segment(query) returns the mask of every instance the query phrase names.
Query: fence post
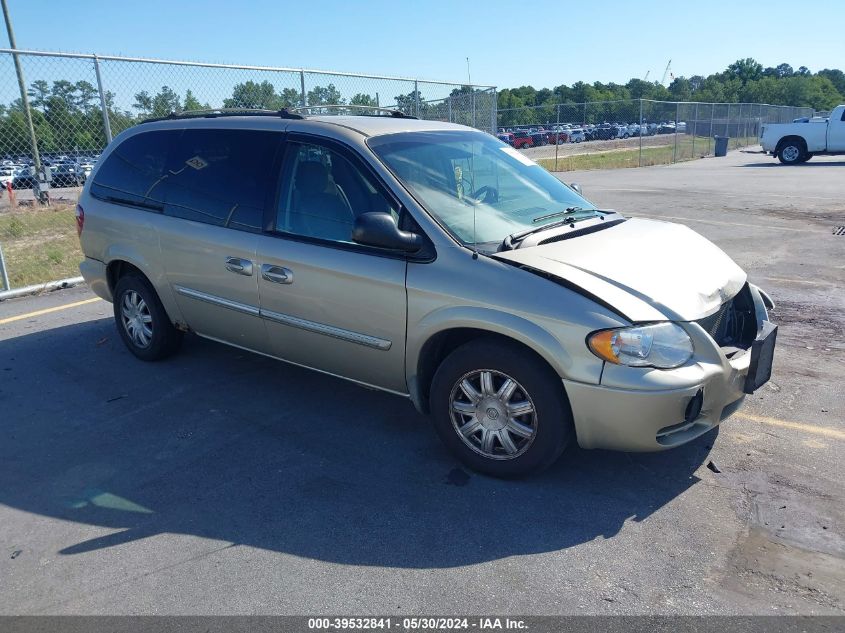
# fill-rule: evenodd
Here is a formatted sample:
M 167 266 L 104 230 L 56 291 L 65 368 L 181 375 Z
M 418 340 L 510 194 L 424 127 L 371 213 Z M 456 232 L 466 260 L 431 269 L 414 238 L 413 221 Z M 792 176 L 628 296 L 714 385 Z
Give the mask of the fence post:
M 6 265 L 5 259 L 3 255 L 2 244 L 0 244 L 0 277 L 2 277 L 3 289 L 6 290 L 11 290 Z
M 452 98 L 450 95 L 448 98 L 447 96 L 448 110 L 448 120 L 451 124 L 452 120 Z
M 697 132 L 698 122 L 698 103 L 696 102 L 695 104 L 693 120 L 692 139 L 692 149 L 691 151 L 693 160 L 695 157 L 695 140 Z
M 710 128 L 708 136 L 708 147 L 707 154 L 709 155 L 711 152 L 711 147 L 713 136 L 713 130 L 715 110 L 715 104 L 711 102 L 711 113 Z
M 471 106 L 471 127 L 477 127 L 476 122 L 476 92 L 474 88 L 471 88 L 471 98 L 470 102 Z
M 301 95 L 301 104 L 303 108 L 307 106 L 306 100 L 305 83 L 305 75 L 304 70 L 300 70 Z
M 414 82 L 414 102 L 415 112 L 414 116 L 419 117 L 420 106 L 419 99 L 418 82 L 416 79 Z
M 105 91 L 103 85 L 100 68 L 99 59 L 95 53 L 94 58 L 94 66 L 100 100 L 105 138 L 107 146 L 112 140 L 112 134 Z
M 643 134 L 643 100 L 641 97 L 639 100 L 639 149 L 638 166 L 642 168 Z
M 491 133 L 496 136 L 498 124 L 497 103 L 497 91 L 495 87 L 491 89 Z
M 727 114 L 725 120 L 725 136 L 728 137 L 730 136 L 729 131 L 731 105 L 729 102 L 727 105 Z
M 679 115 L 680 109 L 680 102 L 676 102 L 676 107 L 675 128 L 674 137 L 673 160 L 674 164 L 677 160 L 678 136 Z
M 36 175 L 41 172 L 41 165 L 36 136 L 23 72 L 20 61 L 18 52 L 13 52 L 12 55 L 16 71 L 26 124 L 28 129 L 35 170 Z M 5 0 L 3 0 L 2 5 L 10 46 L 13 50 L 17 48 L 11 21 L 9 19 L 7 6 Z

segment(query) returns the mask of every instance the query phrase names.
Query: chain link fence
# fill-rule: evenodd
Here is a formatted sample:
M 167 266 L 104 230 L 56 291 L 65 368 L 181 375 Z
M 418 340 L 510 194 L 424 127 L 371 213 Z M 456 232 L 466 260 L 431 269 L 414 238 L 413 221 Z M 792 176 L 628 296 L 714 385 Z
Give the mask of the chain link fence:
M 145 119 L 188 110 L 227 108 L 260 108 L 274 110 L 287 107 L 339 105 L 380 107 L 398 110 L 423 119 L 455 122 L 492 133 L 512 131 L 510 142 L 548 169 L 561 170 L 639 166 L 682 161 L 714 153 L 714 136 L 729 136 L 731 149 L 755 143 L 763 122 L 784 122 L 814 114 L 810 109 L 748 104 L 677 103 L 638 100 L 559 104 L 499 110 L 495 87 L 391 77 L 284 68 L 203 63 L 0 49 L 0 72 L 9 80 L 0 85 L 0 289 L 19 288 L 77 276 L 81 254 L 75 228 L 75 206 L 77 197 L 96 160 L 113 136 Z M 31 134 L 25 106 L 15 81 L 15 53 L 24 77 L 33 130 Z M 42 178 L 48 186 L 37 201 L 32 187 Z M 48 169 L 38 172 L 36 163 Z
M 715 149 L 715 136 L 727 137 L 729 150 L 757 144 L 761 125 L 765 123 L 785 123 L 797 118 L 813 116 L 812 108 L 740 103 L 661 102 L 643 99 L 580 103 L 552 104 L 511 109 L 498 109 L 497 132 L 514 135 L 509 142 L 548 169 L 555 171 L 646 166 L 672 163 L 712 155 Z
M 75 206 L 80 190 L 101 152 L 115 135 L 147 118 L 167 116 L 172 112 L 224 108 L 258 108 L 276 110 L 283 108 L 331 105 L 366 106 L 395 109 L 420 118 L 456 122 L 490 132 L 496 132 L 496 87 L 381 76 L 299 69 L 188 62 L 76 54 L 0 49 L 0 75 L 7 78 L 0 88 L 0 290 L 23 287 L 76 276 L 81 255 L 75 228 Z M 35 139 L 34 144 L 15 76 L 15 53 L 22 68 Z M 50 171 L 41 170 L 49 186 L 37 202 L 32 188 L 39 179 L 36 163 Z

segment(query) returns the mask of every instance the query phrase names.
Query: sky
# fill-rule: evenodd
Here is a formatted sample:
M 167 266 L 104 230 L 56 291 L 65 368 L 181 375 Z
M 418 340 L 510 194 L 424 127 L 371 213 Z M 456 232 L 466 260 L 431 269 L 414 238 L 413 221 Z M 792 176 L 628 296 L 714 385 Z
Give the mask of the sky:
M 564 0 L 501 1 L 497 0 L 404 0 L 305 1 L 263 0 L 144 0 L 138 3 L 124 0 L 7 0 L 19 48 L 335 70 L 467 82 L 467 56 L 473 83 L 506 87 L 529 85 L 540 88 L 578 81 L 625 82 L 632 77 L 660 80 L 669 59 L 674 76 L 705 75 L 720 71 L 738 58 L 753 57 L 767 67 L 786 62 L 797 68 L 845 68 L 845 0 L 816 0 L 809 4 L 792 1 L 710 0 L 706 3 L 674 2 L 602 0 L 568 3 Z

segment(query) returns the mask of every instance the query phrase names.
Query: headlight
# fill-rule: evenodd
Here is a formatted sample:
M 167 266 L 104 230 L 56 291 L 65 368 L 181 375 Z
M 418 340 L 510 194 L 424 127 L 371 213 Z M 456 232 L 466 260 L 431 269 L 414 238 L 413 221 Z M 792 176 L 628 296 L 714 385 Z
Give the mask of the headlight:
M 588 336 L 587 341 L 590 350 L 601 359 L 616 364 L 640 367 L 653 367 L 667 369 L 681 366 L 692 356 L 693 348 L 692 341 L 686 332 L 676 324 L 667 322 L 655 324 L 599 331 Z

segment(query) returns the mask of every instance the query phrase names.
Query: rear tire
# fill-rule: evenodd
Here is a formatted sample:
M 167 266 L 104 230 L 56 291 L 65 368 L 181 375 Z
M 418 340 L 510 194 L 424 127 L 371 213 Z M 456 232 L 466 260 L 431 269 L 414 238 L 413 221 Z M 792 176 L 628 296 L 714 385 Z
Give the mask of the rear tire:
M 794 139 L 782 142 L 777 151 L 777 159 L 783 164 L 799 164 L 803 156 L 807 154 L 806 145 L 800 140 Z
M 183 333 L 174 327 L 150 282 L 142 276 L 130 273 L 120 278 L 115 287 L 113 299 L 113 306 L 116 325 L 123 342 L 134 355 L 143 361 L 157 361 L 167 358 L 177 351 L 183 338 Z
M 433 379 L 430 397 L 431 412 L 436 432 L 452 453 L 469 468 L 494 477 L 513 478 L 541 471 L 554 463 L 574 437 L 572 415 L 560 378 L 533 354 L 518 345 L 482 337 L 469 342 L 456 349 L 442 362 Z

